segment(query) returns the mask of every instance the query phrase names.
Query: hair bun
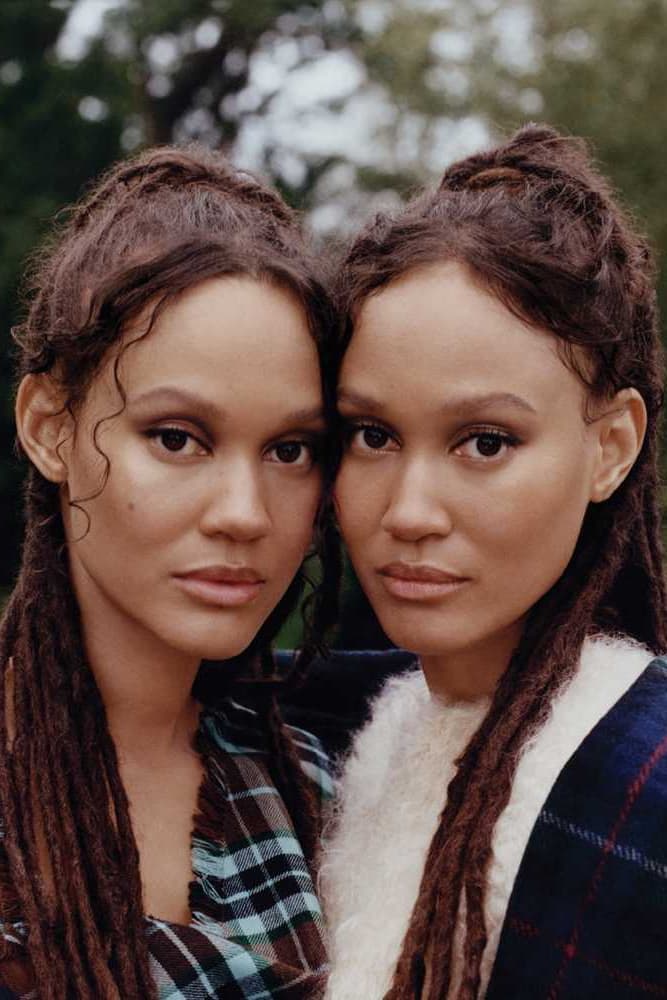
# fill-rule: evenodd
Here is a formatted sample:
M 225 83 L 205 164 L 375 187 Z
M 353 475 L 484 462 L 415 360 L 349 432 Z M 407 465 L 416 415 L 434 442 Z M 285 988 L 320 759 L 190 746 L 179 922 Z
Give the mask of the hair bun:
M 473 175 L 468 178 L 466 186 L 471 189 L 483 189 L 501 183 L 507 186 L 522 184 L 526 181 L 527 177 L 521 170 L 511 167 L 498 166 L 486 168 Z
M 552 127 L 544 124 L 529 123 L 521 127 L 505 142 L 495 147 L 467 157 L 451 165 L 444 173 L 439 186 L 439 193 L 467 190 L 483 191 L 498 184 L 516 189 L 528 180 L 535 180 L 556 191 L 566 186 L 576 188 L 588 194 L 595 190 L 604 196 L 610 196 L 609 184 L 595 172 L 586 142 L 582 139 L 562 134 Z

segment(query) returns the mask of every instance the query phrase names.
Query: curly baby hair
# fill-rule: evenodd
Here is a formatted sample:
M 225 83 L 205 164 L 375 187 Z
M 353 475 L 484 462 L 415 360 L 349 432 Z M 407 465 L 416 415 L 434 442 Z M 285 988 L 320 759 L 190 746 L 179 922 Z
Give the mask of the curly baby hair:
M 586 384 L 590 420 L 595 408 L 626 387 L 633 387 L 642 395 L 648 414 L 647 431 L 639 457 L 621 487 L 605 501 L 589 505 L 574 553 L 563 575 L 530 610 L 520 641 L 496 689 L 487 716 L 459 759 L 428 854 L 417 899 L 386 1000 L 442 1000 L 451 990 L 453 947 L 457 919 L 464 919 L 463 970 L 456 1000 L 474 1000 L 480 989 L 480 965 L 486 941 L 483 903 L 494 828 L 508 801 L 517 764 L 528 739 L 544 722 L 555 694 L 573 675 L 585 637 L 600 631 L 623 632 L 658 652 L 667 648 L 666 600 L 662 562 L 658 444 L 663 362 L 659 336 L 653 264 L 649 247 L 596 168 L 584 141 L 561 135 L 551 127 L 531 123 L 496 148 L 466 158 L 447 169 L 438 188 L 419 196 L 393 216 L 378 216 L 349 247 L 341 270 L 338 295 L 345 319 L 339 346 L 339 363 L 353 334 L 357 315 L 367 298 L 411 270 L 450 260 L 464 266 L 470 278 L 526 324 L 555 336 L 562 359 Z
M 20 573 L 2 621 L 0 655 L 6 674 L 0 694 L 0 807 L 3 819 L 0 920 L 23 919 L 28 926 L 28 951 L 38 995 L 45 1000 L 71 998 L 146 998 L 156 996 L 145 938 L 138 853 L 114 744 L 107 726 L 104 706 L 85 655 L 79 611 L 69 577 L 67 548 L 57 486 L 30 466 L 26 486 L 26 530 Z M 303 309 L 325 371 L 333 312 L 330 299 L 313 266 L 295 213 L 273 192 L 249 174 L 233 169 L 222 155 L 194 146 L 149 150 L 112 168 L 71 211 L 33 261 L 26 288 L 29 305 L 24 323 L 16 331 L 19 376 L 48 373 L 74 419 L 92 381 L 115 348 L 115 384 L 124 402 L 119 366 L 122 335 L 132 320 L 149 308 L 148 336 L 158 314 L 181 292 L 209 278 L 241 274 L 285 289 Z M 276 705 L 276 687 L 269 643 L 286 617 L 299 603 L 306 580 L 302 571 L 229 674 L 254 695 L 271 749 L 270 766 L 308 858 L 313 861 L 317 836 L 313 793 Z M 318 517 L 314 548 L 327 555 L 323 579 L 312 597 L 302 652 L 293 675 L 303 674 L 335 611 L 337 552 L 326 517 Z M 85 511 L 86 497 L 69 499 Z M 325 405 L 332 395 L 324 380 Z

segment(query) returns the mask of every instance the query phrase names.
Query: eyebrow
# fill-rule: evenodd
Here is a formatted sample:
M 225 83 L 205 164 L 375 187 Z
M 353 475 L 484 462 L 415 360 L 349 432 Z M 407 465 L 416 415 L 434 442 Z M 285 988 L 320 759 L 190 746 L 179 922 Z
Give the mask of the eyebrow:
M 212 421 L 225 419 L 226 414 L 223 408 L 191 391 L 169 386 L 159 386 L 128 398 L 128 405 L 134 407 L 156 404 L 186 408 L 200 418 Z M 324 420 L 323 407 L 319 404 L 314 406 L 301 408 L 288 413 L 284 419 L 284 424 L 295 424 L 310 423 Z
M 472 411 L 476 411 L 494 406 L 509 406 L 529 413 L 536 414 L 536 410 L 528 401 L 513 393 L 505 392 L 493 392 L 463 396 L 458 399 L 454 398 L 448 400 L 443 404 L 442 411 L 465 415 Z M 338 403 L 348 403 L 368 412 L 378 414 L 386 409 L 385 405 L 377 399 L 343 388 L 338 391 Z
M 200 418 L 208 420 L 224 419 L 224 411 L 215 404 L 188 390 L 165 386 L 159 386 L 128 398 L 128 407 L 141 407 L 153 404 L 185 408 Z

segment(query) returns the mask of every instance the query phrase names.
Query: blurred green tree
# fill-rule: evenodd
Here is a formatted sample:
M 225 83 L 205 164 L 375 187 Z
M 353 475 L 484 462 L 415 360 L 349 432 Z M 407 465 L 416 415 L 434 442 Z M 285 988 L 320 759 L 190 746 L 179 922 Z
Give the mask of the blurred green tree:
M 388 2 L 373 3 L 375 15 L 354 43 L 367 71 L 366 88 L 378 86 L 392 102 L 395 114 L 380 132 L 385 163 L 392 163 L 393 171 L 360 171 L 360 182 L 373 186 L 400 185 L 438 175 L 449 160 L 479 142 L 485 130 L 489 138 L 529 120 L 543 120 L 591 140 L 601 164 L 650 234 L 661 257 L 667 246 L 667 175 L 665 171 L 667 67 L 662 43 L 667 34 L 667 4 L 662 0 L 558 0 L 440 0 L 396 0 Z M 661 300 L 667 308 L 667 271 L 661 276 Z
M 11 0 L 0 7 L 0 203 L 0 313 L 3 335 L 0 369 L 0 448 L 4 459 L 0 465 L 0 516 L 3 527 L 3 543 L 0 553 L 0 583 L 7 585 L 14 569 L 20 529 L 19 464 L 12 460 L 13 433 L 9 328 L 18 319 L 17 284 L 24 260 L 58 209 L 75 196 L 85 182 L 118 155 L 121 131 L 129 99 L 123 67 L 99 44 L 92 46 L 85 59 L 67 64 L 53 54 L 66 19 L 66 10 L 37 0 Z

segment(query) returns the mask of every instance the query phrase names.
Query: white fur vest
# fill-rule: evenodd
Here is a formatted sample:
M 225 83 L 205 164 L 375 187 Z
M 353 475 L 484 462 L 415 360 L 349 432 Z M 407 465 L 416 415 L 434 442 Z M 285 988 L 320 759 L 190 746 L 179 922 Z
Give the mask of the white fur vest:
M 445 791 L 454 771 L 454 761 L 466 745 L 488 708 L 488 700 L 445 703 L 431 697 L 420 670 L 390 681 L 375 703 L 371 721 L 358 735 L 341 777 L 338 813 L 326 840 L 321 873 L 322 895 L 329 924 L 332 972 L 325 1000 L 381 1000 L 389 986 L 419 886 L 426 854 L 444 804 Z M 528 743 L 519 762 L 509 803 L 496 824 L 485 909 L 488 943 L 482 960 L 482 997 L 488 984 L 511 891 L 532 829 L 541 808 L 561 769 L 588 733 L 639 676 L 653 655 L 626 639 L 597 638 L 586 642 L 576 675 L 554 702 L 549 720 Z M 455 945 L 454 975 L 450 995 L 455 995 L 459 977 L 460 949 Z

